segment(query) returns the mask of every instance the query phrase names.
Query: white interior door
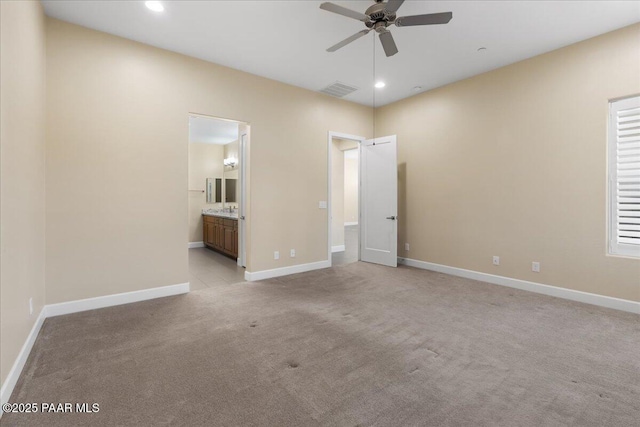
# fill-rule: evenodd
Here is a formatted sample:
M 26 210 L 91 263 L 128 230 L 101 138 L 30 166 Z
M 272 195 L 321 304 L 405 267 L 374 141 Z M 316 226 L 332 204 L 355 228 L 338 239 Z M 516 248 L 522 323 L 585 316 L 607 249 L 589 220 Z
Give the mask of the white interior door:
M 396 135 L 363 141 L 360 147 L 361 164 L 360 219 L 360 256 L 362 261 L 397 267 L 397 154 Z

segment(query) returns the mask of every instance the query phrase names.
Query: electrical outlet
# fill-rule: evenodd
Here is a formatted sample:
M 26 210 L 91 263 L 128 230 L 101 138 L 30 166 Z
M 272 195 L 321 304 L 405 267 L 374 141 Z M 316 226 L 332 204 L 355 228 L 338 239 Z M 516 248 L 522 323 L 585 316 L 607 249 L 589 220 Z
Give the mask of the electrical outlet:
M 405 243 L 405 251 L 409 251 L 410 250 L 410 246 L 409 243 Z
M 280 257 L 279 251 L 274 251 L 274 260 L 278 260 Z
M 30 298 L 29 301 L 29 310 L 31 316 L 33 313 L 33 298 Z
M 319 208 L 322 209 L 327 209 L 327 201 L 319 201 Z
M 500 264 L 500 257 L 498 256 L 493 256 L 493 265 L 499 266 Z
M 296 256 L 296 252 L 295 249 L 291 249 L 290 252 L 290 257 L 292 257 L 292 258 Z
M 537 273 L 540 272 L 540 263 L 538 262 L 532 262 L 532 271 Z

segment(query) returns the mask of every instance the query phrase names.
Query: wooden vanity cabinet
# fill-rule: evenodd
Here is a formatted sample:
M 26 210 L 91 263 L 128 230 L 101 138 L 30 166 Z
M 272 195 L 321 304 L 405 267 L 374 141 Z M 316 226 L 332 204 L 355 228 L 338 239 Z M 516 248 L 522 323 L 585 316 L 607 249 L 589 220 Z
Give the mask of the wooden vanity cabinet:
M 206 218 L 205 216 L 204 227 L 204 236 L 203 240 L 205 244 L 206 245 L 211 246 L 215 246 L 215 241 L 216 237 L 215 232 L 215 227 L 213 223 L 214 222 L 210 222 L 206 221 L 207 216 Z
M 203 215 L 203 241 L 206 246 L 231 257 L 237 258 L 238 254 L 238 221 L 235 219 L 231 219 L 206 215 Z
M 238 257 L 239 249 L 238 240 L 239 242 L 238 235 L 238 221 L 235 221 L 234 234 L 233 240 L 234 244 L 234 248 L 233 251 L 235 254 L 236 259 Z
M 233 223 L 237 221 L 223 219 L 223 231 L 224 235 L 223 242 L 223 249 L 225 253 L 234 254 L 234 230 Z
M 224 248 L 224 231 L 221 219 L 217 218 L 214 224 L 214 232 L 215 234 L 214 247 L 219 250 L 223 250 Z

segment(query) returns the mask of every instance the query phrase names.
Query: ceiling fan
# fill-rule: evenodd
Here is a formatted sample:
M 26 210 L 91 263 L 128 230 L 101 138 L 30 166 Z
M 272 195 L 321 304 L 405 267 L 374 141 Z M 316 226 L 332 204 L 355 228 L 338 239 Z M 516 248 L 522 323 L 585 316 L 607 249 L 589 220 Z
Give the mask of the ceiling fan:
M 375 0 L 377 3 L 369 7 L 364 14 L 341 6 L 330 2 L 325 2 L 320 5 L 321 9 L 361 21 L 365 24 L 367 28 L 351 36 L 327 49 L 328 52 L 334 52 L 352 42 L 374 30 L 378 33 L 383 48 L 387 57 L 394 56 L 398 51 L 391 32 L 386 28 L 395 24 L 397 27 L 442 24 L 448 23 L 452 18 L 453 14 L 450 12 L 416 15 L 401 17 L 396 17 L 396 12 L 405 0 L 389 0 L 385 3 L 381 0 Z

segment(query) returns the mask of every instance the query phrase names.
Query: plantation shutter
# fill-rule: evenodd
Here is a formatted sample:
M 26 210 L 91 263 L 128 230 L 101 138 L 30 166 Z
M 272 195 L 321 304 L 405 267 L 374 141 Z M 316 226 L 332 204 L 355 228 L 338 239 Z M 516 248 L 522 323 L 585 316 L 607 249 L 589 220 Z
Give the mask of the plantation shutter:
M 618 100 L 610 103 L 609 144 L 610 206 L 610 252 L 614 254 L 632 256 L 640 256 L 640 96 Z

